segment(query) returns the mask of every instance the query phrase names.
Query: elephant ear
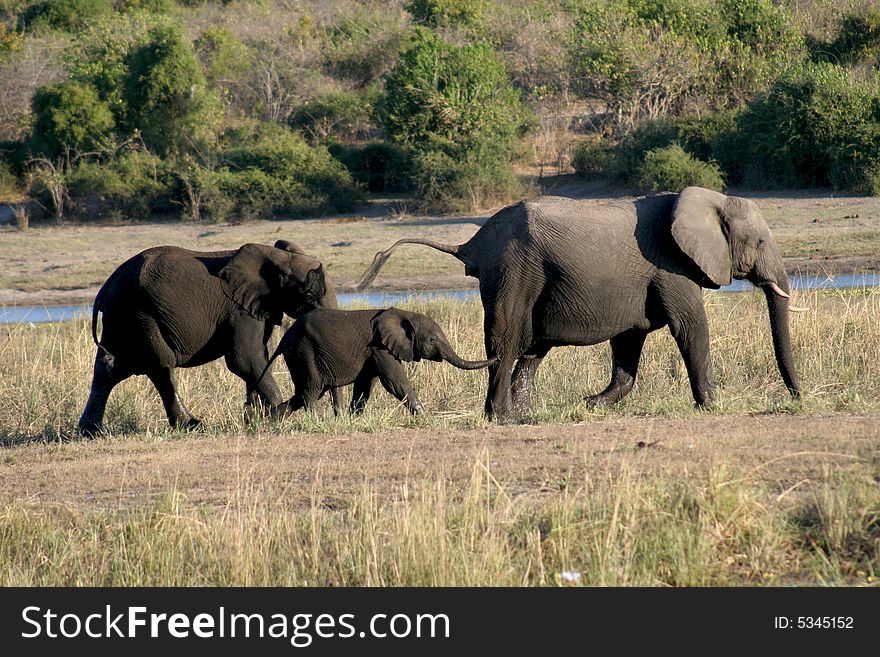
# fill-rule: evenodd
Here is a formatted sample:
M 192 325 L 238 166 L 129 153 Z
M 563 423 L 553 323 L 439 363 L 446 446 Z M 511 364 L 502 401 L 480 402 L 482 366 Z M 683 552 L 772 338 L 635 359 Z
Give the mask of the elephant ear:
M 716 288 L 730 284 L 731 280 L 731 262 L 730 247 L 722 223 L 724 205 L 727 197 L 717 192 L 697 187 L 687 187 L 680 193 L 672 212 L 672 236 L 679 247 L 697 266 Z
M 250 315 L 259 319 L 273 319 L 281 316 L 275 293 L 282 288 L 293 273 L 292 254 L 287 254 L 277 249 L 257 244 L 244 244 L 218 274 L 223 284 L 224 292 Z
M 410 362 L 414 360 L 413 340 L 415 333 L 415 328 L 408 318 L 399 310 L 395 308 L 391 308 L 376 315 L 372 320 L 372 324 L 374 335 L 379 342 L 386 347 L 395 358 L 401 361 Z

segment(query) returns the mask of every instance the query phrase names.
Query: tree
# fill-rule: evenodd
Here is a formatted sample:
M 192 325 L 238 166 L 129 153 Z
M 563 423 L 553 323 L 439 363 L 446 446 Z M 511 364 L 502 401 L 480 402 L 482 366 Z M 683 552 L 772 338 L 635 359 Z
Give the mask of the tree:
M 90 85 L 76 81 L 70 80 L 63 83 L 44 86 L 38 89 L 32 101 L 32 107 L 35 118 L 31 147 L 50 158 L 66 155 L 72 151 L 82 152 L 100 149 L 105 143 L 115 126 L 113 116 L 107 103 L 100 99 L 96 90 Z
M 159 26 L 150 31 L 148 41 L 131 54 L 124 83 L 123 99 L 126 107 L 126 122 L 129 132 L 138 132 L 148 147 L 164 155 L 169 155 L 186 150 L 189 143 L 203 141 L 210 133 L 213 108 L 202 72 L 188 42 L 178 28 L 170 26 Z

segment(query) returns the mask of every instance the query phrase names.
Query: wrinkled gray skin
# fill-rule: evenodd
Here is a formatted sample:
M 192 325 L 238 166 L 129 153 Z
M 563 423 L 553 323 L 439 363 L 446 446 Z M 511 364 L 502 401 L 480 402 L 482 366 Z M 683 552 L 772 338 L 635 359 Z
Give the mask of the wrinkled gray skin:
M 456 354 L 441 328 L 429 316 L 393 308 L 385 310 L 370 309 L 349 311 L 326 309 L 317 309 L 299 318 L 282 338 L 266 369 L 279 355 L 283 354 L 295 386 L 295 394 L 286 402 L 272 409 L 273 416 L 284 416 L 303 408 L 312 409 L 323 393 L 354 383 L 350 411 L 357 414 L 363 411 L 377 377 L 388 392 L 405 404 L 411 413 L 416 414 L 423 408 L 400 362 L 445 361 L 460 369 L 472 370 L 487 367 L 493 360 L 466 361 Z
M 103 285 L 94 301 L 92 328 L 94 340 L 98 345 L 91 392 L 78 426 L 84 436 L 99 432 L 109 394 L 118 383 L 135 374 L 146 374 L 160 393 L 171 427 L 192 428 L 200 424 L 177 394 L 172 377 L 173 368 L 198 366 L 224 356 L 228 369 L 248 383 L 248 405 L 258 400 L 269 406 L 284 400 L 272 376 L 259 379 L 268 361 L 267 341 L 285 314 L 295 318 L 316 307 L 337 307 L 335 291 L 319 261 L 304 254 L 298 246 L 280 239 L 273 247 L 249 243 L 234 251 L 196 252 L 173 246 L 159 246 L 142 252 L 119 266 Z M 103 313 L 103 331 L 99 342 L 97 335 L 98 312 Z
M 736 279 L 747 279 L 765 291 L 777 365 L 791 396 L 799 397 L 799 384 L 793 361 L 789 323 L 790 289 L 783 262 L 769 229 L 755 202 L 692 186 L 677 194 L 665 194 L 625 201 L 576 200 L 547 196 L 524 201 L 499 211 L 464 245 L 448 245 L 420 239 L 403 239 L 378 256 L 359 287 L 368 286 L 396 246 L 405 243 L 424 244 L 457 257 L 465 264 L 465 274 L 479 278 L 487 355 L 500 357 L 490 368 L 485 410 L 488 416 L 504 419 L 531 409 L 530 396 L 536 370 L 551 348 L 563 345 L 593 345 L 610 339 L 613 359 L 611 380 L 604 392 L 585 398 L 590 405 L 613 404 L 626 396 L 633 387 L 644 342 L 649 333 L 668 325 L 684 360 L 697 406 L 712 403 L 714 388 L 709 350 L 709 334 L 701 287 L 716 289 Z

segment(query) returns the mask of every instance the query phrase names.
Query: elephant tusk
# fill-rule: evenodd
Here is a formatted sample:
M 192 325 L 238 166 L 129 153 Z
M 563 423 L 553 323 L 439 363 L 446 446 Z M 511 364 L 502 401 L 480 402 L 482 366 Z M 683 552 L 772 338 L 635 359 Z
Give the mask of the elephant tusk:
M 790 295 L 781 289 L 775 282 L 770 282 L 765 285 L 768 287 L 779 296 L 789 300 L 791 299 Z M 807 312 L 811 309 L 810 308 L 804 307 L 798 307 L 789 305 L 789 311 L 794 313 Z
M 789 299 L 791 298 L 789 294 L 782 290 L 777 284 L 773 282 L 768 282 L 767 286 L 778 295 L 784 298 Z

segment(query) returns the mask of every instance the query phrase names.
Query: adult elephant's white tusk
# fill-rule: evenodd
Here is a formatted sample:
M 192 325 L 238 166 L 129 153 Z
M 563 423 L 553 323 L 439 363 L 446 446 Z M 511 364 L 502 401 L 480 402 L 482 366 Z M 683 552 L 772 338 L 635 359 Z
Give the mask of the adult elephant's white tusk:
M 778 295 L 784 298 L 789 299 L 791 298 L 789 294 L 782 290 L 778 285 L 773 282 L 770 282 L 766 285 Z
M 790 300 L 791 299 L 790 295 L 781 289 L 778 285 L 773 282 L 771 282 L 766 285 L 778 295 L 782 297 Z M 803 307 L 789 306 L 789 312 L 808 312 L 811 308 Z

